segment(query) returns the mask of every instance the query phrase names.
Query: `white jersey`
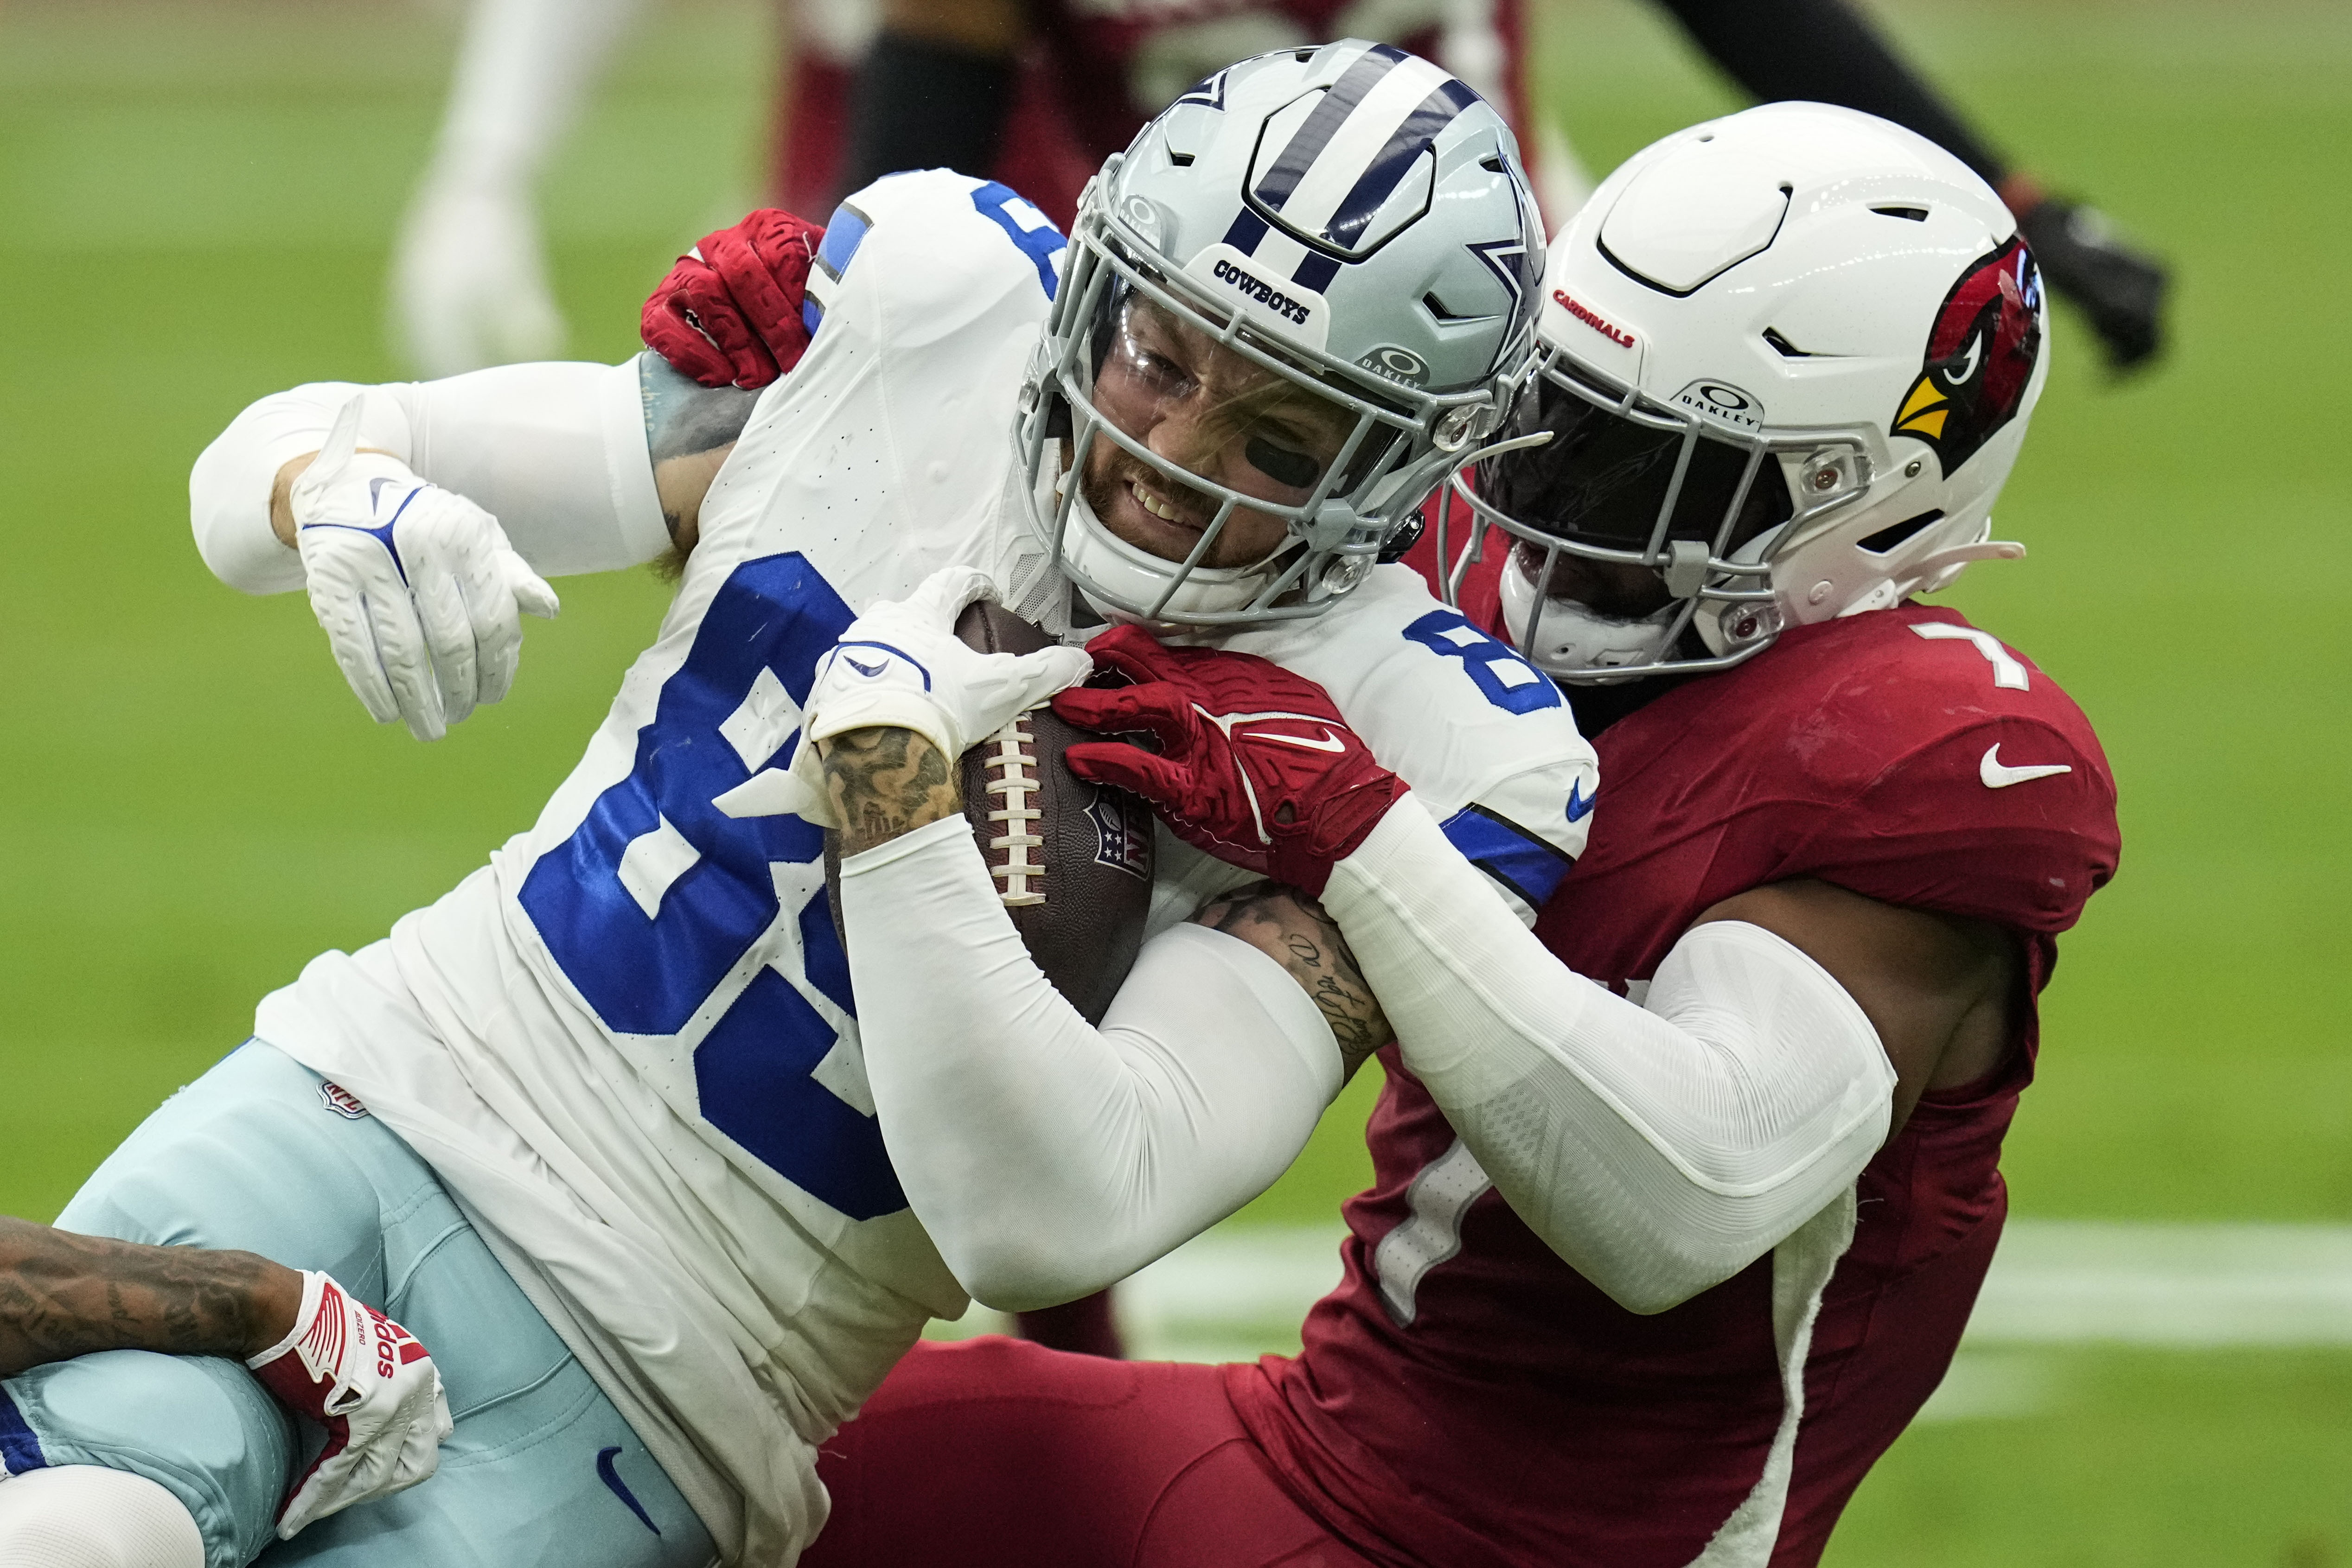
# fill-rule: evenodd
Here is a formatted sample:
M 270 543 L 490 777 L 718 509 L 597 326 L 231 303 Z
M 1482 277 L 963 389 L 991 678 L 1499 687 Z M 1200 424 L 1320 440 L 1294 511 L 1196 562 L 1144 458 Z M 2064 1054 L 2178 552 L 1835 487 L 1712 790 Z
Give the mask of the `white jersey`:
M 327 955 L 261 1006 L 258 1033 L 355 1092 L 425 1155 L 693 1501 L 729 1560 L 789 1561 L 824 1518 L 812 1449 L 871 1391 L 931 1315 L 959 1316 L 967 1301 L 902 1195 L 872 1112 L 845 961 L 825 899 L 822 832 L 795 817 L 752 814 L 753 778 L 788 762 L 816 660 L 863 608 L 904 596 L 940 567 L 969 562 L 991 575 L 1008 607 L 1069 636 L 1071 595 L 1029 530 L 1011 435 L 1019 386 L 1058 276 L 1060 236 L 1005 187 L 937 172 L 882 181 L 837 214 L 810 282 L 818 330 L 799 366 L 766 392 L 700 509 L 700 538 L 657 641 L 635 663 L 583 759 L 536 821 L 451 894 L 357 956 Z M 1533 913 L 1582 843 L 1592 759 L 1551 683 L 1429 596 L 1411 571 L 1387 567 L 1327 616 L 1225 638 L 1320 681 L 1382 760 L 1407 779 L 1459 844 Z M 1234 873 L 1175 854 L 1161 905 L 1179 918 Z

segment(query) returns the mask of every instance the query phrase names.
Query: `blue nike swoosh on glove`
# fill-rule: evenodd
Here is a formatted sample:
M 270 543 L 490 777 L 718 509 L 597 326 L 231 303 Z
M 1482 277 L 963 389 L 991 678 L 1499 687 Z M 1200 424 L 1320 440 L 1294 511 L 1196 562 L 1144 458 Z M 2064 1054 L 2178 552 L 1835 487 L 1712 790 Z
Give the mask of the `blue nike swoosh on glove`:
M 1582 785 L 1580 779 L 1572 782 L 1570 797 L 1566 808 L 1566 820 L 1572 824 L 1591 814 L 1597 800 L 1597 791 L 1591 796 L 1581 795 Z
M 363 533 L 375 538 L 388 553 L 404 586 L 408 583 L 407 573 L 394 536 L 394 528 L 400 514 L 396 512 L 393 521 L 373 528 L 351 524 L 321 523 L 301 525 L 301 531 L 330 529 Z M 401 510 L 404 512 L 407 502 L 404 500 Z
M 932 688 L 931 677 L 926 667 L 904 650 L 881 642 L 862 639 L 838 644 L 839 655 L 860 674 L 869 678 L 878 675 L 888 667 L 887 656 L 882 663 L 869 666 L 856 660 L 846 650 L 852 646 L 871 647 L 889 657 L 894 657 L 903 662 L 922 676 L 923 690 L 929 693 Z

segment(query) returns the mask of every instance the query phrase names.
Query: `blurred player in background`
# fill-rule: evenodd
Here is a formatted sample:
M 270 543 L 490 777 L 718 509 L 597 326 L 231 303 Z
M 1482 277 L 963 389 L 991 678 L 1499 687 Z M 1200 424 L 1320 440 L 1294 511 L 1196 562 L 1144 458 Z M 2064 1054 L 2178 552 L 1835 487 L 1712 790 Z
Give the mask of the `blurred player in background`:
M 1590 184 L 1553 123 L 1534 112 L 1527 96 L 1528 0 L 1210 0 L 1184 5 L 1111 0 L 787 0 L 771 187 L 782 207 L 805 215 L 830 211 L 841 193 L 899 168 L 950 167 L 1011 185 L 1066 229 L 1085 179 L 1177 93 L 1229 61 L 1265 50 L 1349 36 L 1381 38 L 1438 61 L 1509 114 L 1553 228 L 1573 215 Z M 563 330 L 546 276 L 532 186 L 642 0 L 477 0 L 438 145 L 400 238 L 394 271 L 394 332 L 413 363 L 432 376 L 557 352 Z M 2167 276 L 2161 265 L 2118 239 L 2096 211 L 2051 193 L 2005 159 L 1893 51 L 1848 0 L 1658 0 L 1724 74 L 1757 100 L 1808 99 L 1857 108 L 1910 127 L 1949 150 L 2002 193 L 2056 291 L 2084 311 L 2117 371 L 2146 363 L 2160 350 Z
M 1398 1033 L 1369 1131 L 1374 1184 L 1345 1205 L 1344 1280 L 1308 1316 L 1300 1355 L 1235 1366 L 1118 1365 L 995 1339 L 918 1347 L 824 1453 L 835 1512 L 809 1568 L 1132 1563 L 1477 1568 L 1801 1568 L 1817 1561 L 1848 1497 L 1941 1380 L 1993 1253 L 2006 1209 L 1998 1151 L 2037 1052 L 2036 1003 L 2063 932 L 2116 865 L 2114 782 L 2088 722 L 2045 673 L 1953 612 L 1916 602 L 1972 561 L 2021 553 L 1990 539 L 1990 514 L 2047 373 L 2042 284 L 2011 214 L 1974 172 L 1910 131 L 1846 110 L 1787 103 L 1696 127 L 1636 155 L 1554 243 L 1538 331 L 1545 353 L 1510 429 L 1545 443 L 1496 452 L 1476 474 L 1483 558 L 1450 555 L 1469 615 L 1568 684 L 1603 761 L 1592 841 L 1528 931 L 1506 918 L 1409 796 L 1330 870 L 1323 899 Z M 1084 758 L 1085 770 L 1144 792 L 1203 840 L 1241 831 L 1207 768 L 1176 744 Z M 1063 711 L 1181 743 L 1186 688 L 1067 693 Z
M 716 373 L 699 386 L 667 361 L 516 366 L 422 385 L 310 384 L 256 402 L 197 461 L 191 504 L 206 563 L 250 591 L 305 589 L 361 700 L 429 739 L 507 689 L 524 612 L 555 608 L 537 573 L 677 559 L 678 595 L 580 763 L 530 830 L 383 943 L 320 957 L 257 1009 L 256 1037 L 144 1123 L 76 1196 L 61 1224 L 131 1248 L 0 1226 L 1 1562 L 47 1550 L 79 1568 L 179 1568 L 250 1561 L 789 1563 L 825 1515 L 814 1453 L 932 1317 L 961 1315 L 970 1286 L 1018 1307 L 1066 1299 L 1139 1267 L 1263 1190 L 1386 1030 L 1359 977 L 1334 974 L 1312 874 L 1411 780 L 1496 873 L 1485 895 L 1518 920 L 1583 845 L 1592 758 L 1556 687 L 1394 565 L 1418 501 L 1499 422 L 1528 364 L 1542 235 L 1507 125 L 1458 79 L 1389 47 L 1350 42 L 1237 64 L 1157 123 L 1151 150 L 1105 179 L 1072 246 L 1008 189 L 940 170 L 877 183 L 822 234 L 772 211 L 705 240 L 648 308 L 648 335 Z M 946 779 L 945 764 L 1091 667 L 1076 647 L 983 657 L 949 632 L 957 610 L 984 593 L 1069 642 L 1108 616 L 1186 627 L 1297 664 L 1187 649 L 1286 700 L 1223 712 L 1229 749 L 1259 758 L 1269 827 L 1253 872 L 1171 851 L 1144 948 L 1097 1030 L 1030 962 Z M 825 818 L 841 822 L 843 948 L 825 889 Z M 1365 789 L 1328 789 L 1328 753 L 1353 761 Z M 1139 669 L 1156 645 L 1131 625 L 1111 634 Z M 861 790 L 924 810 L 849 810 Z

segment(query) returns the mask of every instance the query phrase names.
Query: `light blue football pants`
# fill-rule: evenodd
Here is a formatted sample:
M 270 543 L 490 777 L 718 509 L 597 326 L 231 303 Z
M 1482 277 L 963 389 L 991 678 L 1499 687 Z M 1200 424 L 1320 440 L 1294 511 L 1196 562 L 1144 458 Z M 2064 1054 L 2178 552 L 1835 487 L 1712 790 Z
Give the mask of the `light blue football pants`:
M 347 1568 L 706 1568 L 715 1558 L 708 1532 L 627 1425 L 497 1260 L 423 1161 L 372 1115 L 354 1119 L 331 1107 L 319 1078 L 272 1047 L 250 1041 L 157 1111 L 102 1165 L 58 1219 L 63 1229 L 141 1242 L 247 1249 L 293 1268 L 322 1270 L 417 1334 L 439 1366 L 456 1427 L 433 1478 L 411 1490 L 345 1510 L 278 1543 L 273 1521 L 294 1470 L 322 1440 L 317 1427 L 290 1419 L 236 1361 L 118 1350 L 46 1365 L 0 1384 L 0 1460 L 13 1472 L 42 1464 L 112 1466 L 157 1480 L 189 1507 L 205 1542 L 208 1568 L 302 1563 Z

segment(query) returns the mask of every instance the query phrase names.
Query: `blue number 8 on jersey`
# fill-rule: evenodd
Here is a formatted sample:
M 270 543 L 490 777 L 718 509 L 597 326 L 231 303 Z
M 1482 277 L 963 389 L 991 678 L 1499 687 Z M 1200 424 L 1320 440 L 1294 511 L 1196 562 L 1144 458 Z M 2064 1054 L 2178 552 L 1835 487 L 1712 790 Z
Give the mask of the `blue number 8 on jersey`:
M 1465 617 L 1452 611 L 1434 611 L 1407 625 L 1402 635 L 1442 656 L 1461 659 L 1465 670 L 1490 703 L 1516 715 L 1560 706 L 1563 699 L 1556 685 L 1512 649 L 1477 628 Z

